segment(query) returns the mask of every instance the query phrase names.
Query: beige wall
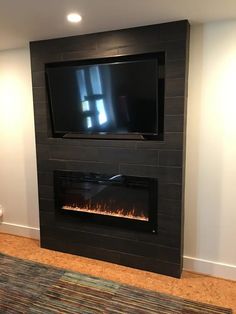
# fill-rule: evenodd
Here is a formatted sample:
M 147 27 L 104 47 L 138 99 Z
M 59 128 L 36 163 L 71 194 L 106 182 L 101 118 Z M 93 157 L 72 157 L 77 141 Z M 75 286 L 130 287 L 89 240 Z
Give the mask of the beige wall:
M 39 224 L 38 219 L 38 203 L 37 190 L 36 167 L 36 159 L 34 133 L 33 106 L 32 105 L 32 92 L 29 48 L 0 52 L 0 204 L 4 207 L 3 222 L 0 226 L 0 231 L 4 231 L 29 236 L 37 237 Z
M 235 247 L 236 233 L 236 86 L 236 21 L 213 23 L 192 27 L 191 33 L 190 50 L 189 90 L 187 127 L 187 156 L 185 209 L 185 257 L 184 262 L 185 268 L 228 278 L 236 278 L 236 251 Z M 34 237 L 38 235 L 38 207 L 34 133 L 29 50 L 25 49 L 13 50 L 0 53 L 0 179 L 0 202 L 5 208 L 3 219 L 4 224 L 0 225 L 0 231 L 27 235 Z
M 217 274 L 227 268 L 227 277 L 233 276 L 236 280 L 236 248 L 235 244 L 236 238 L 236 21 L 213 23 L 192 27 L 191 33 L 190 50 L 189 88 L 187 124 L 187 154 L 185 208 L 185 255 L 191 257 L 199 259 L 198 264 L 190 259 L 186 259 L 185 266 L 199 268 L 199 270 Z

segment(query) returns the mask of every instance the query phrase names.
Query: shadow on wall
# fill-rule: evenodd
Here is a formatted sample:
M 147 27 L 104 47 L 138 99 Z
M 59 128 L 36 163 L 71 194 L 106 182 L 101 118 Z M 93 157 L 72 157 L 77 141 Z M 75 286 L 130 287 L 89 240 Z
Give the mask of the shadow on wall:
M 236 168 L 235 164 L 236 156 L 235 144 L 236 140 L 236 127 L 232 120 L 236 116 L 235 101 L 236 103 L 235 88 L 231 83 L 236 81 L 236 45 L 231 32 L 236 31 L 236 23 L 232 26 L 229 21 L 220 23 L 211 23 L 192 27 L 190 39 L 189 93 L 188 100 L 187 131 L 186 166 L 185 211 L 185 256 L 202 259 L 218 263 L 236 264 L 236 253 L 231 246 L 236 236 L 234 225 L 236 220 L 235 207 L 236 197 L 232 187 L 236 188 Z
M 33 121 L 33 110 L 32 91 L 30 61 L 30 54 L 28 48 L 24 48 L 0 52 L 0 134 L 1 132 L 0 143 L 1 150 L 0 153 L 0 202 L 4 207 L 2 231 L 16 233 L 20 230 L 26 230 L 25 236 L 30 228 L 38 228 L 38 198 L 37 194 L 36 169 L 36 158 L 34 134 Z
M 186 187 L 186 191 L 185 198 L 186 202 L 185 239 L 185 255 L 208 260 L 217 260 L 220 232 L 219 227 L 221 203 L 221 179 L 220 177 L 222 172 L 219 168 L 222 164 L 222 145 L 221 136 L 219 126 L 220 117 L 215 106 L 213 89 L 214 81 L 211 67 L 210 52 L 207 35 L 203 26 L 198 26 L 192 29 L 190 47 L 189 93 L 187 126 Z

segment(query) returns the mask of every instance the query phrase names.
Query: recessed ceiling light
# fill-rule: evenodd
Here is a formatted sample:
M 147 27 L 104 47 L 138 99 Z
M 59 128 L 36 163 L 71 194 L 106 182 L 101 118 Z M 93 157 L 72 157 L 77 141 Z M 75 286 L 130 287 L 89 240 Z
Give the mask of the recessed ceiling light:
M 82 19 L 81 15 L 80 15 L 77 13 L 71 13 L 67 15 L 67 20 L 72 23 L 77 23 L 81 21 Z

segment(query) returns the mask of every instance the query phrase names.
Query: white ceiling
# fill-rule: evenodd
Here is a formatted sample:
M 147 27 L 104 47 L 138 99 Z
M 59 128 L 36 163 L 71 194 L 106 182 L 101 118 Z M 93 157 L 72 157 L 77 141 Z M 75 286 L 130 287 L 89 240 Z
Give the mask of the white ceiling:
M 30 41 L 81 34 L 145 25 L 184 19 L 189 19 L 191 23 L 198 23 L 232 19 L 236 18 L 236 0 L 0 0 L 0 50 L 21 47 L 26 45 Z M 83 19 L 81 23 L 74 25 L 67 22 L 65 16 L 72 11 L 77 11 L 82 15 Z

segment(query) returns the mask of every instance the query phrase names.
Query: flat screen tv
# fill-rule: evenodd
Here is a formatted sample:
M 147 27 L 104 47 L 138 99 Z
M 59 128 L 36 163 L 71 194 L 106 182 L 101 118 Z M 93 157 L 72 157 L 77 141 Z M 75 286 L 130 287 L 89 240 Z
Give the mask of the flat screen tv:
M 84 138 L 109 138 L 142 139 L 161 137 L 163 129 L 163 113 L 164 91 L 163 64 L 163 59 L 157 54 L 150 54 L 128 57 L 118 57 L 92 60 L 46 64 L 45 69 L 46 74 L 47 90 L 50 107 L 53 134 L 55 137 Z

